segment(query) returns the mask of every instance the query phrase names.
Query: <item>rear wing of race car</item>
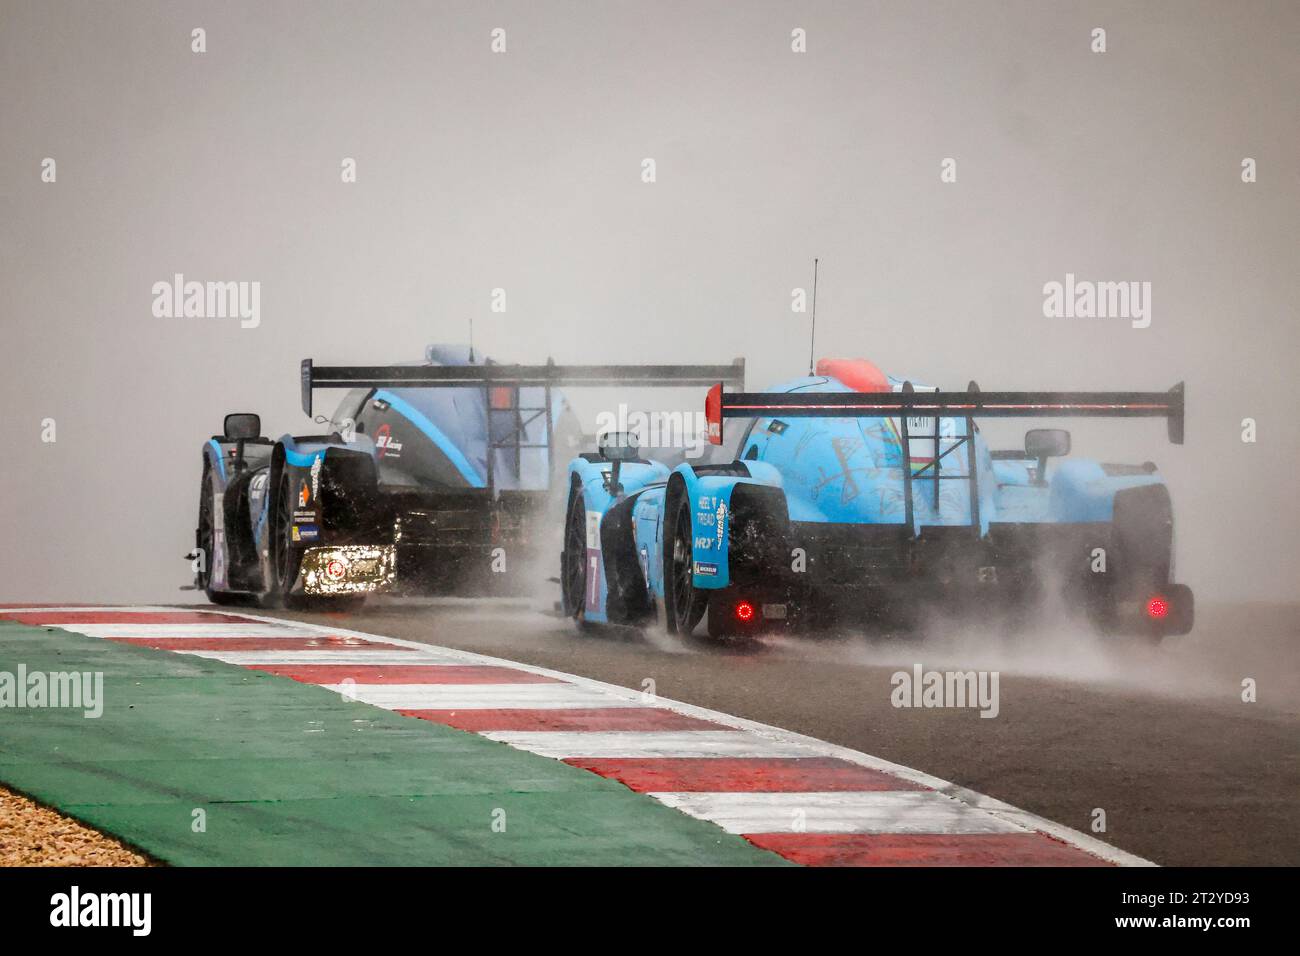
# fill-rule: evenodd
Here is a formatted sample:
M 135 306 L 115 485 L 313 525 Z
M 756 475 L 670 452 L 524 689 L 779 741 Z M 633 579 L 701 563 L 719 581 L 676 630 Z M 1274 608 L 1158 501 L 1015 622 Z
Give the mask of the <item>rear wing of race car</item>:
M 498 452 L 513 455 L 518 473 L 524 451 L 540 451 L 552 455 L 553 423 L 552 387 L 675 387 L 708 386 L 721 383 L 744 388 L 744 359 L 739 357 L 729 365 L 558 365 L 551 361 L 544 365 L 491 364 L 458 366 L 429 365 L 316 367 L 310 358 L 301 362 L 302 408 L 310 418 L 313 414 L 312 394 L 315 388 L 414 388 L 479 387 L 486 391 L 489 422 L 486 485 L 490 489 L 496 489 L 495 464 Z M 542 388 L 541 405 L 530 407 L 520 406 L 520 388 Z M 490 426 L 501 423 L 501 417 L 506 418 L 504 431 L 500 432 Z M 543 430 L 540 440 L 534 433 L 534 423 L 540 423 Z
M 312 392 L 318 388 L 500 387 L 631 387 L 664 386 L 674 387 L 709 386 L 719 383 L 744 388 L 744 358 L 738 358 L 728 365 L 558 365 L 551 361 L 543 365 L 494 364 L 459 366 L 423 365 L 381 366 L 315 366 L 310 358 L 301 362 L 302 409 L 310 418 L 313 414 Z
M 724 393 L 722 383 L 715 384 L 706 397 L 706 416 L 710 441 L 717 445 L 723 442 L 723 419 L 728 418 L 780 417 L 962 417 L 966 419 L 1004 417 L 1165 417 L 1170 442 L 1182 445 L 1184 438 L 1184 386 L 1181 382 L 1164 392 L 981 392 L 973 381 L 965 392 L 914 390 L 909 381 L 900 392 Z

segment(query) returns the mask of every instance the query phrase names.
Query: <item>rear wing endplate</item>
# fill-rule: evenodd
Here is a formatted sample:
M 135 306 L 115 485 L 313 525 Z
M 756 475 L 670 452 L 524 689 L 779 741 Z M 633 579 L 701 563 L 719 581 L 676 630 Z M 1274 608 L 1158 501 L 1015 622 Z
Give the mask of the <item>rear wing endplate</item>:
M 779 417 L 888 417 L 903 416 L 987 418 L 1014 417 L 1103 417 L 1108 418 L 1165 417 L 1170 442 L 1182 445 L 1184 438 L 1184 386 L 1181 382 L 1164 392 L 981 392 L 973 381 L 966 392 L 938 391 L 915 391 L 908 382 L 900 392 L 865 393 L 861 392 L 724 393 L 721 381 L 710 390 L 705 402 L 710 442 L 722 444 L 724 418 Z
M 559 365 L 549 362 L 544 365 L 493 364 L 462 366 L 417 365 L 387 366 L 315 366 L 310 358 L 301 362 L 301 386 L 302 408 L 310 418 L 313 414 L 312 392 L 318 388 L 387 388 L 488 386 L 623 387 L 668 386 L 674 387 L 707 386 L 721 383 L 744 388 L 744 358 L 738 358 L 729 365 Z

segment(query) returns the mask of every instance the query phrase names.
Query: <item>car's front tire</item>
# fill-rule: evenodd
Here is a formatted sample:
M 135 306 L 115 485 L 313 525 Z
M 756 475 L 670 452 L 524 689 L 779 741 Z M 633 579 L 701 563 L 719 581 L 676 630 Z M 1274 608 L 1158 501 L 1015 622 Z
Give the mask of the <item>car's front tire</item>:
M 246 595 L 216 590 L 212 587 L 212 564 L 215 551 L 214 517 L 215 505 L 215 494 L 212 484 L 211 466 L 205 458 L 201 481 L 198 523 L 196 534 L 196 549 L 201 558 L 200 568 L 196 573 L 196 586 L 204 592 L 209 602 L 218 605 L 237 605 L 248 602 Z
M 293 603 L 292 588 L 296 583 L 304 551 L 292 541 L 293 515 L 293 484 L 287 469 L 282 469 L 277 483 L 272 513 L 269 539 L 270 547 L 270 579 L 262 601 L 267 607 L 276 607 Z
M 668 631 L 688 639 L 704 615 L 707 605 L 707 595 L 697 590 L 693 583 L 692 525 L 689 501 L 683 494 L 679 500 L 673 517 L 672 532 L 665 576 L 665 621 Z
M 581 487 L 575 482 L 572 486 L 566 511 L 563 550 L 561 554 L 561 607 L 565 616 L 572 618 L 579 630 L 590 630 L 593 626 L 585 620 L 587 587 L 586 516 Z

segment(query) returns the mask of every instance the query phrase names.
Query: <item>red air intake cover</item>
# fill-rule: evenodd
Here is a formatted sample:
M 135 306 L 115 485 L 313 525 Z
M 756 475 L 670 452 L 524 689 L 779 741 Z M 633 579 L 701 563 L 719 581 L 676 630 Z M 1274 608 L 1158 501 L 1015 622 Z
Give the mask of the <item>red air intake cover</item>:
M 820 359 L 816 365 L 816 374 L 837 379 L 846 386 L 858 392 L 890 392 L 891 388 L 887 376 L 874 364 L 864 359 Z

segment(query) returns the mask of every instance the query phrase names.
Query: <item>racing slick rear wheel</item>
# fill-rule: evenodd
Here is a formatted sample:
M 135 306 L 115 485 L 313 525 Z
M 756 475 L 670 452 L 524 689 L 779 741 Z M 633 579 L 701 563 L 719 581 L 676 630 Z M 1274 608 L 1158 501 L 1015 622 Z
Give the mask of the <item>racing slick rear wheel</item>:
M 703 617 L 708 596 L 696 590 L 693 583 L 692 530 L 689 502 L 683 494 L 678 506 L 673 525 L 672 546 L 669 555 L 666 579 L 666 621 L 669 631 L 688 638 Z
M 1194 599 L 1190 588 L 1171 581 L 1173 518 L 1169 495 L 1164 485 L 1150 485 L 1120 491 L 1115 495 L 1112 522 L 1111 566 L 1100 593 L 1094 597 L 1090 611 L 1103 633 L 1140 638 L 1157 645 L 1166 636 L 1181 636 L 1191 631 L 1194 620 Z

